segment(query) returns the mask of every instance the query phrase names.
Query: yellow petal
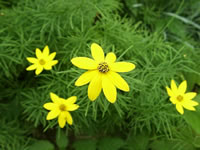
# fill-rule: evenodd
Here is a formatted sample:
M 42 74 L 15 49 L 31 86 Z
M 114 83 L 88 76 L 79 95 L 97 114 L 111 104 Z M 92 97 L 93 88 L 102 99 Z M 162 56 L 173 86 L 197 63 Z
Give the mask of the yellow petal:
M 85 57 L 78 57 L 74 58 L 71 60 L 72 64 L 82 69 L 93 70 L 93 69 L 97 69 L 98 64 L 93 60 L 89 58 Z
M 173 95 L 173 93 L 169 87 L 166 87 L 168 95 L 171 96 Z
M 186 103 L 191 106 L 195 106 L 199 105 L 199 103 L 195 101 L 191 100 L 185 100 L 184 103 Z
M 37 65 L 35 64 L 32 65 L 26 68 L 27 71 L 35 70 L 37 67 Z
M 193 106 L 195 106 L 199 105 L 199 103 L 195 101 L 190 100 L 190 104 Z
M 99 95 L 101 91 L 102 87 L 102 75 L 101 73 L 97 73 L 95 77 L 94 75 L 94 77 L 91 81 L 88 87 L 88 96 L 91 101 L 94 101 Z
M 197 110 L 193 107 L 192 103 L 195 101 L 192 102 L 188 100 L 186 100 L 182 102 L 183 107 L 189 110 L 193 111 Z
M 116 55 L 112 52 L 111 52 L 107 54 L 105 60 L 107 63 L 114 63 L 116 60 Z
M 78 109 L 79 107 L 79 105 L 75 104 L 70 104 L 72 105 L 67 105 L 67 111 L 73 111 Z
M 48 57 L 49 62 L 50 61 L 54 59 L 56 55 L 56 52 L 51 53 Z
M 177 102 L 177 99 L 173 97 L 170 97 L 170 101 L 174 104 L 178 103 Z
M 43 57 L 41 50 L 38 48 L 36 48 L 36 56 L 39 60 L 42 56 Z
M 183 108 L 181 104 L 177 103 L 176 106 L 177 111 L 181 114 L 185 113 L 184 112 Z
M 60 110 L 58 109 L 55 109 L 51 110 L 48 114 L 46 118 L 46 120 L 50 120 L 55 118 L 58 117 L 59 113 L 60 115 Z
M 102 86 L 104 94 L 107 99 L 110 103 L 114 103 L 116 100 L 117 95 L 116 88 L 112 82 L 108 79 L 106 75 L 103 75 L 102 78 Z
M 110 82 L 111 80 L 112 82 L 115 86 L 121 90 L 128 92 L 129 91 L 129 87 L 127 83 L 118 73 L 111 71 L 110 71 L 105 75 L 109 78 Z
M 177 93 L 177 88 L 176 84 L 174 80 L 171 80 L 171 89 L 173 93 Z
M 48 102 L 50 103 L 46 103 L 42 106 L 46 109 L 49 110 L 55 109 L 58 105 L 54 104 L 56 103 L 52 103 Z
M 31 63 L 37 63 L 38 61 L 39 60 L 33 57 L 27 57 L 26 59 Z
M 74 104 L 76 102 L 77 98 L 76 96 L 72 96 L 70 97 L 66 100 L 65 101 L 64 103 L 67 105 L 70 104 Z
M 43 56 L 47 57 L 49 54 L 49 50 L 48 46 L 44 46 L 46 47 L 43 49 Z
M 69 112 L 65 111 L 65 119 L 69 125 L 72 125 L 73 121 L 71 114 Z
M 88 71 L 82 74 L 78 79 L 77 81 L 76 79 L 75 85 L 77 86 L 81 86 L 86 84 L 90 82 L 92 79 L 98 72 L 97 70 L 91 70 L 93 71 Z
M 51 70 L 52 68 L 52 66 L 56 65 L 58 62 L 58 60 L 51 60 L 53 61 L 45 62 L 47 63 L 43 66 L 45 70 Z
M 65 103 L 66 99 L 59 97 L 59 104 L 61 104 L 61 105 Z
M 184 99 L 189 100 L 193 99 L 197 94 L 198 93 L 193 92 L 189 92 L 184 94 Z
M 52 69 L 52 65 L 49 64 L 51 63 L 47 63 L 43 66 L 45 70 L 51 70 Z
M 58 62 L 58 60 L 51 60 L 53 61 L 49 62 L 51 66 L 53 66 L 57 64 Z
M 38 75 L 43 71 L 43 67 L 42 66 L 38 66 L 35 72 L 36 75 Z
M 61 129 L 62 128 L 64 127 L 66 123 L 66 119 L 64 118 L 66 118 L 66 114 L 63 112 L 61 112 L 58 118 L 58 122 Z
M 112 71 L 119 72 L 128 72 L 134 69 L 135 67 L 135 65 L 131 63 L 125 62 L 117 62 L 115 63 L 109 65 L 109 66 Z
M 186 80 L 184 81 L 180 84 L 178 88 L 178 92 L 181 94 L 184 94 L 185 93 L 187 88 L 187 84 Z
M 93 57 L 96 62 L 97 60 L 97 63 L 103 62 L 104 60 L 104 52 L 102 48 L 100 48 L 102 47 L 95 43 L 92 43 L 91 47 L 91 51 L 92 57 Z
M 55 103 L 58 104 L 60 104 L 60 98 L 55 94 L 51 92 L 50 95 L 51 100 Z

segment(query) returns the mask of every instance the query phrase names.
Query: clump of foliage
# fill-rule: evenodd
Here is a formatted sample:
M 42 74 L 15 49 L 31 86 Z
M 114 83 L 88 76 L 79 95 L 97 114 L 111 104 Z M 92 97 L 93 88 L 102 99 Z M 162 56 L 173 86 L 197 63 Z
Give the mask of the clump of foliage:
M 158 150 L 162 148 L 176 150 L 195 150 L 199 148 L 200 118 L 200 108 L 195 112 L 186 111 L 183 116 L 177 113 L 174 106 L 169 100 L 165 87 L 170 85 L 171 79 L 175 79 L 179 84 L 182 80 L 187 79 L 189 91 L 199 92 L 200 82 L 200 49 L 199 38 L 200 22 L 199 18 L 200 12 L 199 2 L 194 0 L 186 1 L 179 1 L 169 0 L 168 2 L 155 0 L 148 1 L 128 0 L 124 1 L 116 0 L 107 0 L 103 1 L 93 0 L 88 1 L 70 0 L 20 0 L 16 1 L 0 1 L 0 8 L 0 89 L 0 149 L 11 150 L 35 150 L 71 149 L 80 150 L 116 150 L 120 149 L 131 150 Z M 99 43 L 106 53 L 113 52 L 117 55 L 118 61 L 128 61 L 136 65 L 136 69 L 131 72 L 120 74 L 129 84 L 130 92 L 126 93 L 119 90 L 116 103 L 112 104 L 108 102 L 102 93 L 93 103 L 87 97 L 87 86 L 77 87 L 73 84 L 84 71 L 73 66 L 70 61 L 73 57 L 80 56 L 91 57 L 90 48 L 91 43 Z M 72 114 L 74 121 L 72 126 L 66 125 L 65 129 L 60 129 L 56 119 L 51 121 L 46 120 L 47 111 L 43 108 L 44 104 L 50 101 L 49 92 L 53 92 L 64 98 L 78 96 L 77 104 L 81 107 Z M 36 48 L 42 49 L 45 45 L 49 46 L 51 52 L 57 52 L 56 58 L 59 62 L 51 71 L 43 71 L 38 77 L 33 72 L 29 72 L 25 70 L 29 64 L 25 57 L 34 57 Z M 199 94 L 194 100 L 200 102 Z

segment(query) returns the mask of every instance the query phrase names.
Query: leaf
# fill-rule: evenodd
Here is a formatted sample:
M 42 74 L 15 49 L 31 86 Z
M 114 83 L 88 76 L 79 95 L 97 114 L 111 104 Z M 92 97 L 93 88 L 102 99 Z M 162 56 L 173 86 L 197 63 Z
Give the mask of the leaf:
M 141 134 L 134 136 L 130 136 L 132 137 L 128 138 L 128 145 L 130 149 L 131 150 L 147 150 L 147 149 L 149 142 L 149 135 L 144 133 L 141 133 Z
M 50 142 L 47 140 L 39 140 L 41 141 L 36 141 L 35 143 L 30 146 L 28 150 L 54 150 L 54 145 Z
M 200 116 L 200 112 L 198 111 L 186 111 L 184 114 L 184 118 L 185 120 L 195 131 L 196 132 L 199 134 L 200 134 L 200 118 L 199 120 Z
M 200 25 L 199 25 L 196 23 L 184 17 L 178 15 L 170 12 L 166 12 L 165 14 L 169 16 L 171 16 L 187 24 L 189 24 L 198 29 L 200 29 Z
M 96 150 L 96 140 L 90 139 L 88 140 L 79 140 L 74 142 L 73 144 L 73 148 L 76 150 Z
M 181 22 L 178 20 L 174 20 L 168 27 L 169 31 L 175 35 L 182 38 L 185 38 L 187 34 L 186 25 Z M 176 32 L 179 30 L 181 32 Z
M 190 91 L 193 89 L 195 84 L 199 82 L 200 78 L 199 76 L 193 73 L 185 73 L 184 75 L 187 81 L 188 87 L 187 85 L 187 90 Z
M 157 140 L 153 142 L 150 146 L 151 150 L 161 150 L 162 147 L 162 150 L 195 150 L 195 149 L 192 144 L 184 143 L 180 144 L 180 143 L 178 144 L 177 142 L 168 140 Z
M 193 143 L 196 148 L 200 148 L 200 136 L 196 136 Z
M 198 94 L 193 100 L 198 102 L 199 103 L 200 103 L 200 94 Z M 199 106 L 200 108 L 200 105 L 198 105 L 197 107 L 196 105 L 197 111 L 200 111 L 200 110 Z M 198 109 L 198 108 L 199 108 L 199 109 Z
M 153 142 L 150 147 L 151 147 L 152 150 L 160 150 L 161 146 L 162 148 L 162 150 L 168 150 L 172 149 L 172 145 L 169 141 L 161 140 L 157 140 Z
M 106 137 L 101 139 L 100 139 L 98 143 L 98 150 L 117 150 L 122 147 L 125 143 L 124 140 L 120 139 L 122 138 L 116 137 Z
M 67 135 L 65 134 L 66 133 L 61 130 L 60 131 L 60 127 L 58 131 L 57 130 L 56 138 L 56 142 L 57 146 L 61 149 L 65 149 L 68 145 L 69 141 Z

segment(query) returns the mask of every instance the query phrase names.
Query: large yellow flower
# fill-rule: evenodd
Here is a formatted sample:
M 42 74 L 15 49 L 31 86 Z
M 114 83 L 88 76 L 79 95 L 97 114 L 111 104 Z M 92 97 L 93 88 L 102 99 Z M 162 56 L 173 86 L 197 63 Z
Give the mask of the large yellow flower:
M 117 73 L 115 72 L 128 72 L 134 69 L 135 65 L 131 63 L 125 62 L 114 62 L 116 61 L 116 57 L 114 53 L 112 52 L 108 53 L 104 59 L 104 51 L 98 44 L 94 43 L 91 46 L 91 52 L 93 59 L 85 57 L 77 57 L 72 59 L 71 62 L 76 66 L 82 69 L 85 69 L 89 71 L 87 71 L 81 75 L 75 83 L 76 86 L 81 86 L 86 84 L 90 82 L 89 86 L 88 87 L 88 96 L 91 101 L 94 101 L 99 95 L 102 89 L 105 96 L 109 102 L 113 103 L 116 101 L 117 93 L 116 88 L 118 88 L 121 90 L 125 91 L 129 91 L 129 87 L 126 81 Z
M 168 95 L 170 96 L 170 101 L 177 106 L 176 107 L 176 108 L 179 113 L 182 114 L 184 113 L 183 106 L 186 109 L 193 111 L 195 111 L 194 105 L 195 106 L 199 105 L 198 104 L 198 103 L 192 100 L 196 95 L 196 93 L 194 92 L 190 92 L 186 93 L 187 86 L 187 82 L 185 81 L 182 82 L 179 86 L 178 88 L 174 80 L 171 80 L 171 89 L 168 87 L 166 87 Z
M 27 57 L 27 59 L 30 63 L 34 63 L 32 65 L 26 68 L 27 71 L 36 70 L 35 73 L 37 75 L 39 75 L 43 70 L 43 69 L 47 70 L 51 70 L 52 68 L 52 66 L 56 65 L 58 62 L 58 60 L 52 60 L 55 58 L 56 54 L 56 52 L 54 52 L 50 54 L 49 55 L 49 50 L 48 46 L 45 46 L 45 47 L 42 53 L 41 50 L 37 48 L 36 49 L 36 57 L 38 58 L 31 57 Z
M 70 115 L 69 111 L 73 111 L 79 108 L 79 105 L 75 104 L 77 97 L 75 96 L 70 97 L 67 99 L 66 100 L 57 96 L 56 94 L 52 93 L 50 93 L 51 101 L 52 99 L 53 103 L 50 102 L 43 105 L 44 108 L 51 111 L 47 115 L 46 119 L 49 120 L 53 119 L 57 117 L 58 117 L 58 122 L 60 127 L 63 128 L 65 126 L 66 122 L 70 125 L 72 125 L 73 122 L 71 114 Z

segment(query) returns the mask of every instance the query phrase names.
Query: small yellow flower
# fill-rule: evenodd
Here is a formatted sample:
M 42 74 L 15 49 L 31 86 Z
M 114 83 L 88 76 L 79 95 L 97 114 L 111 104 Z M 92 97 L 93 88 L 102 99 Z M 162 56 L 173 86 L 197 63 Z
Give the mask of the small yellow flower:
M 44 49 L 42 53 L 41 50 L 37 48 L 36 49 L 36 57 L 38 58 L 30 57 L 25 58 L 31 63 L 33 63 L 32 65 L 26 68 L 27 71 L 36 70 L 35 73 L 37 75 L 39 75 L 43 70 L 43 69 L 47 70 L 51 70 L 52 68 L 52 66 L 56 65 L 58 62 L 58 60 L 52 60 L 55 58 L 56 54 L 56 52 L 54 52 L 50 54 L 49 55 L 49 50 L 48 46 L 44 46 L 46 47 Z
M 73 122 L 71 114 L 70 115 L 69 111 L 73 111 L 79 108 L 79 105 L 75 104 L 77 97 L 75 96 L 70 97 L 67 99 L 66 100 L 57 96 L 56 94 L 52 93 L 50 93 L 51 100 L 54 102 L 45 103 L 43 106 L 45 109 L 50 110 L 46 118 L 47 120 L 56 119 L 54 118 L 58 117 L 58 122 L 60 127 L 63 128 L 65 126 L 66 122 L 70 125 L 72 125 Z
M 179 113 L 182 114 L 184 113 L 183 106 L 186 109 L 193 111 L 195 111 L 194 105 L 195 106 L 199 105 L 198 104 L 198 103 L 192 100 L 196 95 L 196 93 L 194 92 L 190 92 L 186 93 L 187 86 L 187 82 L 185 81 L 182 82 L 179 86 L 178 88 L 174 80 L 171 80 L 171 89 L 168 87 L 166 87 L 168 95 L 170 96 L 170 101 L 177 106 L 176 107 L 176 108 Z
M 87 71 L 81 75 L 75 83 L 76 86 L 81 86 L 86 84 L 90 82 L 89 86 L 88 87 L 88 96 L 91 101 L 94 101 L 99 95 L 102 89 L 105 96 L 109 102 L 113 103 L 116 101 L 117 93 L 116 88 L 120 88 L 119 89 L 127 92 L 129 91 L 129 87 L 126 81 L 117 73 L 115 72 L 128 72 L 134 69 L 135 65 L 131 63 L 125 62 L 114 62 L 116 61 L 116 57 L 114 53 L 112 52 L 108 53 L 104 59 L 104 51 L 98 44 L 94 43 L 91 46 L 91 52 L 93 59 L 85 57 L 78 57 L 74 58 L 71 60 L 72 64 L 82 69 L 85 69 L 89 71 Z

